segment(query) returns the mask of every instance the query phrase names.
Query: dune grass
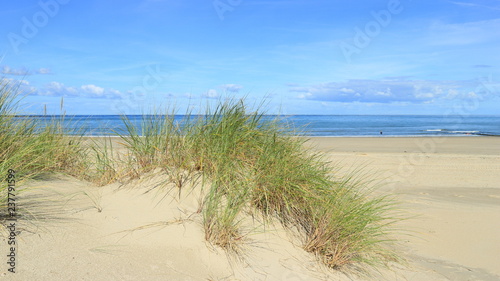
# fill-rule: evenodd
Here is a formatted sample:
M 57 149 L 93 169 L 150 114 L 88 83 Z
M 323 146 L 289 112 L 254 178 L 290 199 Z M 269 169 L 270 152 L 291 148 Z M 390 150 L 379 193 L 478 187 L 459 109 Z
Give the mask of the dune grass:
M 0 174 L 7 175 L 7 169 L 19 170 L 19 177 L 26 179 L 33 178 L 46 172 L 62 172 L 103 185 L 118 180 L 137 179 L 158 169 L 168 176 L 164 184 L 174 184 L 180 195 L 187 183 L 200 181 L 205 195 L 200 209 L 206 240 L 213 244 L 238 253 L 247 234 L 242 228 L 242 220 L 245 216 L 260 215 L 266 224 L 278 220 L 286 227 L 300 232 L 304 250 L 315 254 L 325 265 L 336 269 L 351 265 L 368 265 L 377 266 L 396 259 L 396 255 L 387 246 L 392 225 L 397 219 L 393 217 L 394 205 L 390 199 L 371 194 L 360 172 L 343 178 L 336 175 L 331 164 L 324 160 L 323 155 L 305 147 L 306 139 L 296 137 L 297 133 L 278 119 L 272 119 L 260 111 L 261 106 L 251 113 L 243 100 L 230 100 L 222 102 L 202 116 L 187 114 L 181 122 L 175 121 L 173 112 L 144 115 L 140 126 L 123 116 L 126 131 L 118 133 L 129 154 L 123 161 L 114 156 L 113 142 L 108 139 L 100 143 L 95 142 L 83 145 L 82 136 L 68 136 L 61 117 L 50 124 L 39 124 L 36 118 L 19 118 L 14 116 L 19 113 L 17 87 L 2 79 L 0 87 Z M 0 205 L 5 205 L 5 184 L 1 188 Z
M 0 85 L 0 173 L 4 175 L 9 168 L 18 171 L 17 178 L 31 178 L 47 171 L 62 171 L 72 174 L 77 173 L 84 168 L 81 166 L 84 152 L 79 145 L 80 139 L 68 137 L 67 133 L 62 125 L 62 119 L 53 118 L 49 124 L 41 124 L 37 119 L 26 116 L 23 117 L 15 116 L 20 114 L 19 103 L 20 98 L 17 86 L 2 78 Z
M 208 189 L 203 203 L 202 212 L 205 237 L 209 242 L 227 249 L 238 251 L 245 235 L 241 230 L 241 218 L 247 214 L 257 213 L 263 216 L 267 222 L 277 219 L 286 227 L 297 229 L 303 236 L 303 246 L 306 251 L 316 254 L 330 268 L 340 268 L 347 265 L 360 264 L 381 265 L 396 258 L 386 245 L 391 224 L 396 221 L 391 215 L 394 207 L 390 199 L 373 195 L 355 175 L 342 178 L 334 177 L 331 166 L 320 154 L 304 147 L 305 139 L 294 137 L 293 131 L 277 119 L 271 119 L 259 112 L 250 113 L 242 100 L 231 100 L 221 103 L 213 110 L 198 118 L 188 115 L 189 122 L 184 122 L 184 126 L 175 123 L 172 115 L 155 114 L 146 116 L 141 125 L 142 131 L 125 119 L 127 130 L 122 136 L 132 154 L 130 168 L 135 176 L 159 168 L 170 174 L 173 169 L 181 172 L 188 178 L 200 172 L 203 177 L 204 187 Z M 171 175 L 172 180 L 178 176 Z
M 94 160 L 95 156 L 90 154 L 92 146 L 83 145 L 83 132 L 70 132 L 64 126 L 65 118 L 64 114 L 59 116 L 45 116 L 44 121 L 24 113 L 20 105 L 22 98 L 18 85 L 5 79 L 0 79 L 0 175 L 6 176 L 9 169 L 16 171 L 16 181 L 20 182 L 42 176 L 47 173 L 62 173 L 95 182 L 102 178 L 103 171 L 96 169 L 101 164 L 98 160 L 105 161 L 109 157 Z M 6 185 L 2 184 L 0 188 L 0 208 L 4 207 L 7 199 Z M 104 151 L 100 146 L 98 150 L 94 149 L 97 155 L 101 155 Z M 63 111 L 63 100 L 61 100 L 61 111 Z M 22 183 L 17 185 L 21 187 Z

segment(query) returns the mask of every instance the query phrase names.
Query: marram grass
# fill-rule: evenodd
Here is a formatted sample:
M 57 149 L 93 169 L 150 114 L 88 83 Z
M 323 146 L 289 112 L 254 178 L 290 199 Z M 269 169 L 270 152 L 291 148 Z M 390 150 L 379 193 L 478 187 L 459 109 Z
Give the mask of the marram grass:
M 294 137 L 292 131 L 277 120 L 266 119 L 262 113 L 256 112 L 249 114 L 243 100 L 221 102 L 214 110 L 208 110 L 207 114 L 196 119 L 188 114 L 189 121 L 182 128 L 174 122 L 172 115 L 152 114 L 142 124 L 142 136 L 138 134 L 138 129 L 125 119 L 128 130 L 123 136 L 132 154 L 131 168 L 136 175 L 159 167 L 167 172 L 174 166 L 189 175 L 202 174 L 208 192 L 203 203 L 202 214 L 206 240 L 224 248 L 237 251 L 244 235 L 240 229 L 241 217 L 246 214 L 257 212 L 269 220 L 278 219 L 285 226 L 298 229 L 304 238 L 303 246 L 306 251 L 316 254 L 324 264 L 332 268 L 340 268 L 350 265 L 368 264 L 376 266 L 395 260 L 396 256 L 387 246 L 389 233 L 392 225 L 397 219 L 393 217 L 394 205 L 390 199 L 370 194 L 364 183 L 356 178 L 356 174 L 340 179 L 332 176 L 332 167 L 320 154 L 304 147 L 305 139 Z
M 61 119 L 54 118 L 50 124 L 41 124 L 36 118 L 32 118 L 28 116 L 22 117 L 15 117 L 21 112 L 18 105 L 19 97 L 17 86 L 3 78 L 0 83 L 0 173 L 4 176 L 9 168 L 17 171 L 17 179 L 31 178 L 48 171 L 63 171 L 73 175 L 84 169 L 82 160 L 84 151 L 79 145 L 81 140 L 77 137 L 68 137 L 63 127 Z
M 35 117 L 31 117 L 22 112 L 19 103 L 22 99 L 18 85 L 4 78 L 0 82 L 0 177 L 4 178 L 9 170 L 16 170 L 16 181 L 23 181 L 35 178 L 46 173 L 63 173 L 95 182 L 103 177 L 100 170 L 90 169 L 95 166 L 99 167 L 99 162 L 95 160 L 89 161 L 94 158 L 88 145 L 84 147 L 82 135 L 69 135 L 67 129 L 63 127 L 65 115 L 54 117 L 48 122 L 43 123 Z M 6 184 L 1 184 L 0 189 L 0 208 L 4 209 L 7 198 Z M 100 146 L 97 155 L 101 155 L 104 151 Z M 105 161 L 109 157 L 105 157 L 100 160 Z M 63 105 L 61 99 L 61 111 Z
M 360 173 L 339 179 L 329 162 L 324 160 L 323 155 L 303 146 L 307 139 L 295 137 L 296 133 L 278 120 L 271 120 L 258 111 L 250 113 L 243 100 L 231 100 L 219 103 L 215 109 L 207 111 L 205 116 L 186 115 L 181 125 L 175 121 L 172 112 L 144 115 L 141 126 L 136 126 L 124 116 L 126 131 L 118 133 L 128 150 L 128 158 L 120 160 L 114 156 L 113 142 L 83 144 L 82 137 L 67 136 L 60 120 L 55 119 L 53 123 L 41 129 L 35 118 L 15 119 L 14 115 L 18 114 L 17 91 L 14 85 L 3 80 L 0 84 L 0 173 L 6 176 L 8 168 L 18 170 L 23 178 L 32 178 L 47 172 L 61 172 L 100 184 L 137 178 L 159 169 L 168 175 L 168 183 L 174 183 L 180 195 L 187 183 L 202 179 L 202 186 L 206 191 L 201 210 L 206 240 L 225 249 L 239 252 L 246 233 L 241 228 L 242 218 L 250 214 L 259 214 L 265 218 L 266 223 L 277 219 L 286 227 L 299 231 L 305 250 L 314 254 L 326 265 L 334 269 L 367 264 L 376 267 L 395 260 L 397 256 L 388 245 L 392 225 L 398 219 L 393 216 L 395 209 L 391 199 L 370 194 Z M 5 205 L 5 192 L 3 184 L 0 205 Z

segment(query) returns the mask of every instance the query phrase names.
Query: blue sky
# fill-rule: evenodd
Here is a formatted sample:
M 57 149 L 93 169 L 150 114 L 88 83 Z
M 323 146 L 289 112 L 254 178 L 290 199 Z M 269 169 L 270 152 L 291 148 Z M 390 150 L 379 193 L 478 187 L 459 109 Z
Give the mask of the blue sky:
M 195 112 L 208 103 L 228 97 L 245 97 L 250 104 L 266 100 L 268 113 L 299 114 L 454 114 L 465 115 L 500 114 L 500 0 L 417 1 L 401 0 L 376 1 L 300 0 L 207 0 L 181 1 L 165 0 L 123 1 L 29 0 L 23 1 L 4 1 L 0 13 L 0 77 L 19 83 L 27 96 L 23 101 L 30 113 L 42 113 L 45 104 L 51 113 L 58 113 L 62 96 L 67 114 L 135 114 L 161 107 L 175 108 L 181 113 L 188 109 Z

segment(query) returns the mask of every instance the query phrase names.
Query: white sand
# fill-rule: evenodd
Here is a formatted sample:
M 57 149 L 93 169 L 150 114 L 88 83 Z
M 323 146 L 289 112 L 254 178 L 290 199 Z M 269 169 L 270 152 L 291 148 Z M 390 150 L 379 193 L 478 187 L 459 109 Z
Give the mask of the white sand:
M 385 184 L 376 192 L 397 194 L 402 210 L 415 217 L 399 224 L 402 229 L 410 231 L 410 235 L 398 235 L 402 243 L 400 251 L 408 260 L 408 266 L 395 265 L 389 270 L 383 270 L 383 276 L 360 278 L 326 270 L 320 265 L 278 226 L 265 232 L 259 228 L 252 230 L 244 246 L 245 254 L 243 262 L 205 242 L 200 215 L 196 212 L 200 194 L 184 192 L 180 200 L 176 197 L 177 193 L 156 189 L 145 194 L 158 178 L 121 187 L 117 184 L 99 188 L 68 177 L 57 177 L 32 183 L 36 188 L 20 196 L 18 205 L 32 211 L 32 219 L 17 221 L 17 227 L 22 230 L 17 237 L 18 248 L 16 274 L 7 272 L 7 240 L 1 241 L 0 254 L 6 260 L 0 268 L 0 279 L 7 280 L 385 280 L 500 280 L 500 138 L 486 137 L 462 138 L 314 138 L 310 144 L 327 153 L 328 158 L 337 164 L 335 172 L 346 173 L 353 167 L 363 165 L 368 173 Z
M 328 151 L 329 158 L 334 162 L 340 162 L 342 167 L 364 165 L 384 184 L 381 188 L 384 192 L 396 193 L 402 208 L 415 217 L 400 224 L 402 229 L 411 231 L 411 236 L 400 236 L 404 244 L 404 251 L 409 259 L 411 268 L 416 273 L 404 275 L 410 280 L 427 280 L 421 277 L 423 273 L 433 274 L 429 280 L 500 280 L 500 137 L 454 137 L 445 138 L 314 138 L 311 144 L 324 151 Z

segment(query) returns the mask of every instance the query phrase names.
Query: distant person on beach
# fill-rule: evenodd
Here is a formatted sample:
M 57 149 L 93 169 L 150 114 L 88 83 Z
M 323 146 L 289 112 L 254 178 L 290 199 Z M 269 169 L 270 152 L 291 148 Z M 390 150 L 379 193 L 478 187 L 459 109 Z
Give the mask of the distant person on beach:
M 384 134 L 382 133 L 384 132 L 380 131 L 380 135 Z

